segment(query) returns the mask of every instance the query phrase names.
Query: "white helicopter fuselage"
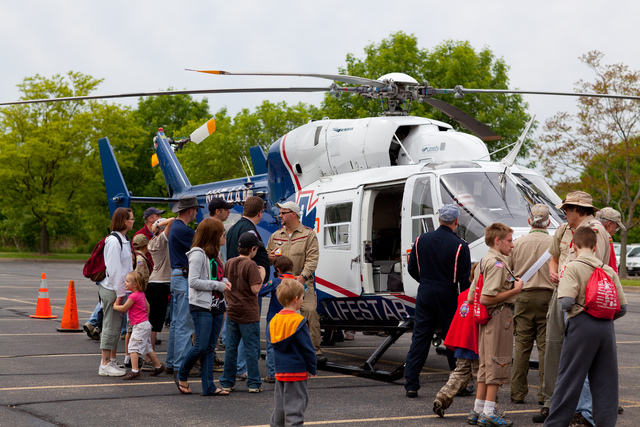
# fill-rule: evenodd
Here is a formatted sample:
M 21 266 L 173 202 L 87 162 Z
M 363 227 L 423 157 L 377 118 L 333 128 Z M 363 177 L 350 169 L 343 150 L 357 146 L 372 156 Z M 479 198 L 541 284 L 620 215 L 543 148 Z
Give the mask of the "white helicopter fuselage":
M 491 162 L 485 144 L 474 136 L 454 131 L 449 124 L 417 117 L 383 117 L 351 120 L 326 120 L 311 122 L 291 132 L 273 145 L 269 158 L 271 163 L 276 153 L 283 159 L 295 192 L 285 197 L 301 205 L 303 223 L 317 232 L 320 249 L 320 258 L 316 274 L 316 289 L 318 296 L 318 311 L 336 324 L 347 325 L 395 324 L 413 315 L 418 284 L 407 272 L 408 255 L 417 236 L 438 227 L 438 210 L 444 203 L 457 203 L 461 212 L 458 234 L 469 243 L 473 262 L 480 260 L 488 250 L 484 242 L 484 228 L 494 222 L 502 222 L 514 229 L 516 237 L 530 231 L 527 222 L 531 205 L 541 202 L 550 206 L 554 227 L 562 222 L 561 214 L 553 206 L 561 201 L 536 171 L 518 166 L 506 168 L 498 162 Z

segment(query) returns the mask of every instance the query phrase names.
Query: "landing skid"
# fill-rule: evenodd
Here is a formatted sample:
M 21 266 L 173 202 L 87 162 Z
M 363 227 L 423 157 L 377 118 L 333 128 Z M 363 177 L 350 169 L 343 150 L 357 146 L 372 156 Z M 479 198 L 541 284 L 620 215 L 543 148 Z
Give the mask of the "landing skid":
M 413 325 L 413 318 L 403 322 L 396 328 L 389 330 L 389 334 L 381 344 L 376 349 L 361 367 L 350 365 L 346 365 L 329 362 L 318 366 L 319 369 L 371 379 L 388 382 L 394 382 L 404 377 L 404 364 L 391 372 L 376 369 L 375 365 L 386 351 L 405 333 L 411 330 Z

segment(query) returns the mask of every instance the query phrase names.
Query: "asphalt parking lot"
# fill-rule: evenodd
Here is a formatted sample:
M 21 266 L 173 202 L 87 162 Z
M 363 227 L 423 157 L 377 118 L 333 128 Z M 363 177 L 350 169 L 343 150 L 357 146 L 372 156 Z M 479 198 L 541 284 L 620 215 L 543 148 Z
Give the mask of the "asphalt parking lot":
M 74 280 L 80 325 L 86 321 L 97 301 L 96 286 L 81 275 L 81 263 L 1 261 L 0 269 L 0 424 L 14 426 L 47 426 L 190 425 L 253 426 L 268 425 L 272 403 L 273 384 L 263 384 L 264 392 L 250 395 L 246 385 L 239 382 L 229 397 L 201 397 L 199 378 L 189 379 L 194 395 L 180 395 L 171 376 L 164 374 L 154 378 L 144 373 L 140 379 L 131 381 L 96 375 L 100 360 L 98 343 L 82 333 L 58 333 L 70 280 Z M 443 419 L 431 412 L 433 397 L 448 378 L 446 359 L 431 352 L 421 377 L 422 387 L 416 400 L 404 396 L 403 380 L 388 383 L 322 371 L 317 378 L 309 380 L 310 401 L 305 418 L 307 425 L 404 426 L 445 425 L 464 425 L 474 397 L 457 398 Z M 626 409 L 618 419 L 618 426 L 637 426 L 640 422 L 640 330 L 640 292 L 627 291 L 630 312 L 616 323 L 620 388 L 620 404 Z M 383 338 L 358 334 L 355 340 L 323 348 L 330 361 L 354 365 L 362 363 Z M 500 392 L 501 408 L 516 425 L 532 425 L 531 416 L 539 411 L 537 400 L 537 370 L 529 373 L 530 393 L 524 405 L 510 404 L 508 384 Z M 58 318 L 49 320 L 29 318 L 35 312 L 41 273 L 46 273 L 52 311 Z M 411 340 L 409 335 L 401 338 L 384 356 L 378 367 L 389 371 L 403 363 Z M 157 335 L 163 341 L 157 348 L 160 360 L 164 362 L 168 330 Z M 266 376 L 264 361 L 260 361 L 261 373 Z

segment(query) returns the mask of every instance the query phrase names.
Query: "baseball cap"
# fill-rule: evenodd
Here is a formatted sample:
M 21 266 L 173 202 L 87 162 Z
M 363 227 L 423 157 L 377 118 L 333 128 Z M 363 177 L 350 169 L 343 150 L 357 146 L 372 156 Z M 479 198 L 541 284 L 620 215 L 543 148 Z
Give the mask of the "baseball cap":
M 622 230 L 626 230 L 625 226 L 621 223 L 621 213 L 616 210 L 610 207 L 603 208 L 597 213 L 596 218 L 600 220 L 610 221 L 616 223 Z
M 549 209 L 547 205 L 541 204 L 536 204 L 532 207 L 530 217 L 532 222 L 539 221 L 549 221 Z
M 235 204 L 226 202 L 224 199 L 216 197 L 211 200 L 208 206 L 208 209 L 210 213 L 214 213 L 216 209 L 231 209 L 235 206 L 233 205 Z
M 444 204 L 439 210 L 439 216 L 440 220 L 446 223 L 450 223 L 454 221 L 459 217 L 459 211 L 458 207 L 452 204 Z
M 161 215 L 161 214 L 165 213 L 165 210 L 161 210 L 154 207 L 149 207 L 151 208 L 146 209 L 144 213 L 143 218 L 146 219 L 152 215 L 155 214 Z
M 248 231 L 242 234 L 241 234 L 238 240 L 238 248 L 252 248 L 256 246 L 264 248 L 264 243 L 258 239 L 257 235 L 252 231 Z
M 300 209 L 298 205 L 294 202 L 292 201 L 288 201 L 284 203 L 277 203 L 276 206 L 281 209 L 288 209 L 294 212 L 300 217 Z
M 136 235 L 135 235 L 132 241 L 133 246 L 135 249 L 139 249 L 144 247 L 148 245 L 149 241 L 147 237 L 143 234 L 138 234 Z

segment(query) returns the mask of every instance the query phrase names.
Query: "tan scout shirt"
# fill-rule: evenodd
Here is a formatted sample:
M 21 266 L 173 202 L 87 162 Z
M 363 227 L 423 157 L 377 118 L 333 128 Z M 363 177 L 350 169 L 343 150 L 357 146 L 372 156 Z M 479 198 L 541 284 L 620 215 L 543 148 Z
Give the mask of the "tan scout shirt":
M 528 234 L 518 238 L 514 242 L 514 247 L 510 255 L 512 265 L 514 274 L 518 277 L 522 277 L 549 248 L 553 239 L 546 230 L 532 229 Z M 551 282 L 549 276 L 549 260 L 523 285 L 523 290 L 540 289 L 548 289 L 553 291 L 555 288 Z
M 306 282 L 308 287 L 313 287 L 313 274 L 317 267 L 319 256 L 319 247 L 316 234 L 312 229 L 304 226 L 300 223 L 290 237 L 284 227 L 273 233 L 269 239 L 266 250 L 269 254 L 274 248 L 281 248 L 282 252 L 281 254 L 291 259 L 293 263 L 293 271 L 294 275 L 303 275 L 308 278 Z
M 149 271 L 148 262 L 145 255 L 141 251 L 136 251 L 136 266 L 135 271 L 140 273 L 145 283 L 148 283 L 149 279 Z
M 555 233 L 552 244 L 549 250 L 552 256 L 558 258 L 559 262 L 559 269 L 558 273 L 560 273 L 566 264 L 570 261 L 576 258 L 575 248 L 573 245 L 573 231 L 565 222 Z M 601 223 L 592 216 L 588 216 L 578 227 L 586 226 L 592 228 L 597 234 L 596 257 L 602 261 L 606 265 L 608 265 L 610 253 L 609 235 Z
M 489 296 L 495 296 L 500 293 L 505 292 L 513 288 L 514 278 L 510 272 L 511 267 L 509 262 L 505 256 L 495 249 L 491 248 L 487 254 L 481 261 L 481 270 L 483 274 L 484 283 L 482 290 L 482 295 Z M 499 303 L 515 304 L 516 296 L 513 296 Z M 495 307 L 500 304 L 487 306 L 488 309 Z
M 152 238 L 148 245 L 148 249 L 152 256 L 154 263 L 154 267 L 149 280 L 151 282 L 170 282 L 171 278 L 171 270 L 168 243 L 168 239 L 164 231 Z
M 568 319 L 582 312 L 585 301 L 586 286 L 594 270 L 594 267 L 602 267 L 605 272 L 613 281 L 616 287 L 620 305 L 626 305 L 627 301 L 617 274 L 607 265 L 602 266 L 602 261 L 598 258 L 592 255 L 581 255 L 567 264 L 560 279 L 558 290 L 558 298 L 565 297 L 569 297 L 574 298 L 576 303 L 567 315 Z M 584 264 L 583 261 L 591 265 L 591 266 Z

